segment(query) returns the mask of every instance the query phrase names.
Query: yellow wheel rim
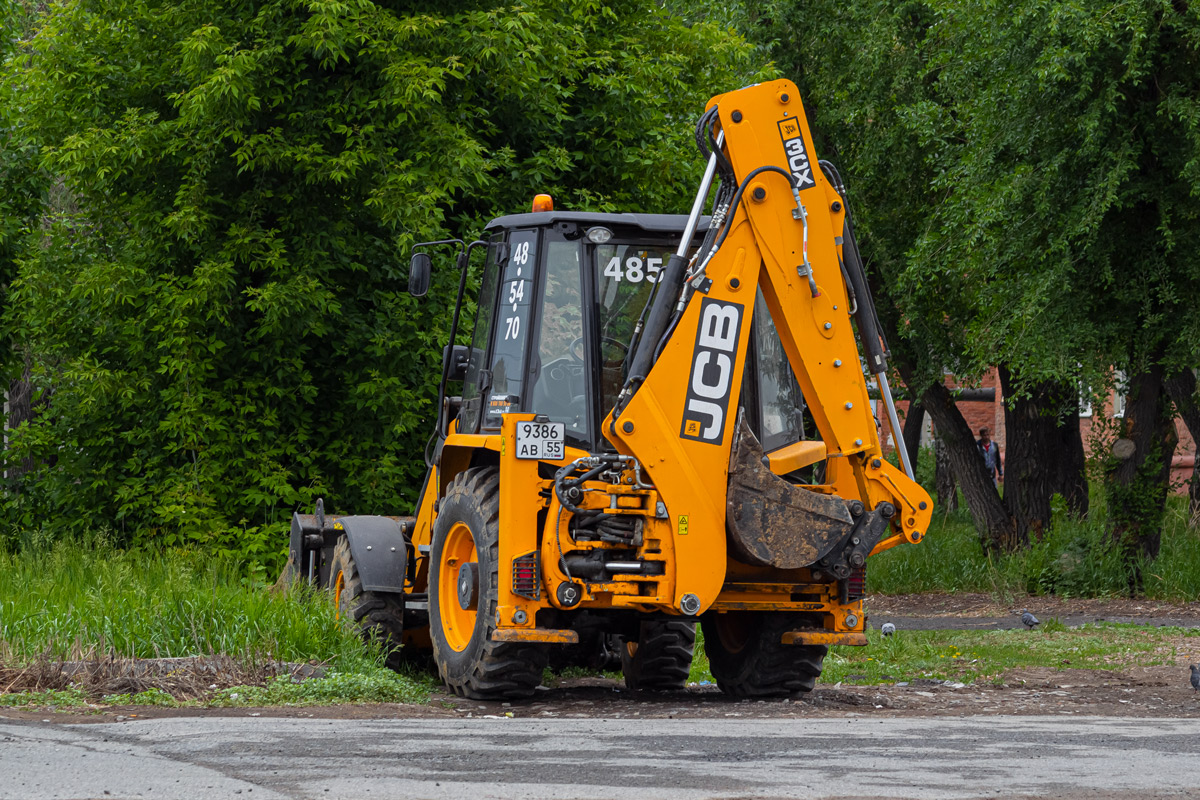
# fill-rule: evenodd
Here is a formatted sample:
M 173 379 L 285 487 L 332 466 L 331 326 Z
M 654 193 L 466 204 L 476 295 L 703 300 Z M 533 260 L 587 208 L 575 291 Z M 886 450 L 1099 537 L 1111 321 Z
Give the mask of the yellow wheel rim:
M 469 644 L 475 630 L 477 610 L 464 610 L 459 603 L 457 588 L 458 572 L 462 564 L 478 561 L 474 538 L 469 528 L 463 522 L 456 522 L 449 532 L 442 549 L 438 575 L 439 579 L 438 603 L 443 633 L 449 646 L 457 652 L 465 650 Z M 475 605 L 482 604 L 483 586 L 479 587 L 480 603 Z M 485 579 L 480 575 L 481 582 Z
M 717 636 L 724 650 L 730 653 L 740 653 L 749 643 L 751 638 L 745 618 L 729 613 L 717 614 L 715 619 Z
M 341 620 L 341 602 L 345 584 L 344 579 L 344 573 L 339 571 L 336 578 L 334 590 L 335 619 Z

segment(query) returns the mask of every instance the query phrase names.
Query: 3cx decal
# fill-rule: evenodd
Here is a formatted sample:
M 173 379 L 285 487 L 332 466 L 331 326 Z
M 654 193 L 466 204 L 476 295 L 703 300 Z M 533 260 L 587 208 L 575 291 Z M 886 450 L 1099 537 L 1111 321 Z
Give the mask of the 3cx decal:
M 797 186 L 800 191 L 817 185 L 813 176 L 812 164 L 806 148 L 798 118 L 786 118 L 778 122 L 778 126 L 788 162 L 788 168 L 797 181 Z
M 681 437 L 716 445 L 722 442 L 734 374 L 734 359 L 738 346 L 743 309 L 743 305 L 703 298 L 694 349 L 693 363 L 687 386 Z

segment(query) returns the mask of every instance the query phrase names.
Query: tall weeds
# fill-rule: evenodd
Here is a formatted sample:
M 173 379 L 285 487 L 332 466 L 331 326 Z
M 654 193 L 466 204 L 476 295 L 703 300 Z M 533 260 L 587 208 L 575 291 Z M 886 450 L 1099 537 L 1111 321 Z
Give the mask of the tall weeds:
M 47 548 L 26 547 L 17 552 L 0 551 L 0 638 L 14 658 L 44 655 L 60 658 L 78 658 L 81 653 L 92 652 L 138 658 L 223 654 L 249 660 L 307 661 L 316 660 L 349 666 L 374 659 L 355 634 L 340 625 L 326 597 L 309 593 L 275 594 L 249 578 L 235 560 L 187 549 L 156 552 L 115 550 L 99 542 L 84 544 L 56 544 Z

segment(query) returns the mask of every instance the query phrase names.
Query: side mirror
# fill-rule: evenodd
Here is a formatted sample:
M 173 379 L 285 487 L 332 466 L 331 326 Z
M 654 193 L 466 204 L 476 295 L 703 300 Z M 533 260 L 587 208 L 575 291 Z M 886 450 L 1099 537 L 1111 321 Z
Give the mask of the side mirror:
M 408 284 L 408 291 L 411 296 L 419 298 L 425 296 L 429 290 L 431 271 L 431 258 L 427 253 L 417 252 L 411 257 Z
M 443 369 L 447 379 L 454 381 L 461 381 L 465 379 L 470 358 L 472 348 L 466 345 L 447 345 L 443 351 Z

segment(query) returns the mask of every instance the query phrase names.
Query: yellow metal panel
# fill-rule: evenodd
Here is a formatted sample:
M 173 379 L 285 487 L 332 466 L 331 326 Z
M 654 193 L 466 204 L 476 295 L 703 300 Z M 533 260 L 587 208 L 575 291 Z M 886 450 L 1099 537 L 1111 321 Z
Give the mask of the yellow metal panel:
M 769 460 L 771 471 L 778 475 L 783 475 L 824 460 L 827 455 L 827 449 L 825 443 L 819 440 L 806 440 L 796 442 L 766 454 Z
M 578 644 L 579 636 L 577 632 L 567 629 L 523 628 L 501 628 L 493 631 L 491 641 L 508 642 L 517 641 L 562 644 Z
M 782 634 L 782 644 L 789 645 L 864 646 L 868 644 L 866 634 L 858 632 L 847 632 L 841 633 L 818 631 L 795 631 Z
M 518 626 L 512 615 L 519 609 L 526 611 L 526 626 L 532 626 L 539 603 L 512 593 L 512 562 L 516 557 L 537 549 L 538 513 L 544 506 L 539 495 L 541 484 L 538 474 L 538 460 L 516 458 L 515 435 L 517 422 L 533 420 L 534 414 L 507 414 L 502 416 L 501 433 L 499 542 L 497 572 L 497 602 L 500 619 L 496 622 L 499 627 Z

